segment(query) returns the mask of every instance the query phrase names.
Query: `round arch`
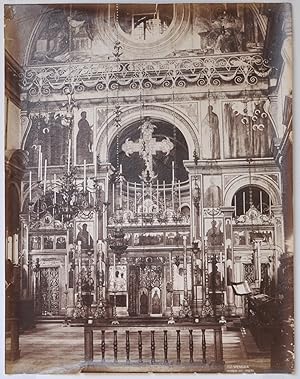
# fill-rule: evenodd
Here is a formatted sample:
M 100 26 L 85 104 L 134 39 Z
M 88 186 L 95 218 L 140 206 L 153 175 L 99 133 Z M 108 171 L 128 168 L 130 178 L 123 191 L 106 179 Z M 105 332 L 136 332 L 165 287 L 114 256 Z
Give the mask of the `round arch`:
M 175 124 L 185 138 L 188 148 L 189 159 L 193 159 L 193 153 L 196 149 L 197 154 L 199 154 L 199 144 L 196 129 L 192 122 L 190 121 L 179 112 L 171 107 L 167 106 L 145 105 L 143 112 L 143 117 L 151 117 L 165 121 L 173 125 Z M 104 124 L 98 133 L 96 139 L 96 149 L 101 161 L 105 161 L 112 143 L 112 142 L 117 134 L 117 128 L 114 127 L 114 114 L 108 121 L 108 123 Z M 141 109 L 139 105 L 134 107 L 126 108 L 121 115 L 121 130 L 123 130 L 130 126 L 130 124 L 141 119 Z
M 281 200 L 280 191 L 278 187 L 274 181 L 270 178 L 266 177 L 255 176 L 251 176 L 251 185 L 255 185 L 257 187 L 262 189 L 270 195 L 273 205 L 281 205 Z M 249 176 L 244 175 L 233 180 L 225 190 L 224 193 L 224 206 L 231 206 L 233 197 L 238 190 L 242 188 L 250 185 Z

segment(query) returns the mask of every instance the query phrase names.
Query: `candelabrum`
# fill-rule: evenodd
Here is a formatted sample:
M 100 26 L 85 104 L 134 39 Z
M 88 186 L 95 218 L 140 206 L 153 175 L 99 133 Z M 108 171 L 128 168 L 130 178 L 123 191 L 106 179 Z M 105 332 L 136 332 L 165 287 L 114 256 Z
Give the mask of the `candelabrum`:
M 114 273 L 113 278 L 114 294 L 113 315 L 113 319 L 112 324 L 115 325 L 119 324 L 119 320 L 118 322 L 117 318 L 116 293 L 116 256 L 119 261 L 121 259 L 121 255 L 124 254 L 127 249 L 128 245 L 128 243 L 126 239 L 125 238 L 125 233 L 124 233 L 122 228 L 120 227 L 116 227 L 111 234 L 108 239 L 108 245 L 112 251 L 113 253 L 113 261 Z
M 204 279 L 205 283 L 204 288 L 205 288 L 204 301 L 201 314 L 202 318 L 213 317 L 214 315 L 214 311 L 211 300 L 209 294 L 209 285 L 208 266 L 208 253 L 207 248 L 205 245 L 204 252 L 206 254 L 206 258 L 203 263 L 204 265 Z

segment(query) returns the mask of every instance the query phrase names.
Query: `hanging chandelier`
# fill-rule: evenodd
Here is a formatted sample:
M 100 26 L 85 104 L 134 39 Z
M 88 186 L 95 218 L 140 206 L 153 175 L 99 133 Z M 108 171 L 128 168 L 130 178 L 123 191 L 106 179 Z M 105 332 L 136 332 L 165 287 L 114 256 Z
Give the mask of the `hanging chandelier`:
M 67 108 L 62 120 L 62 125 L 68 129 L 67 150 L 68 151 L 67 158 L 63 174 L 59 177 L 56 173 L 51 180 L 48 180 L 47 173 L 47 159 L 45 159 L 43 166 L 41 149 L 39 149 L 38 164 L 38 172 L 37 181 L 35 185 L 37 196 L 33 201 L 32 194 L 33 185 L 32 180 L 32 172 L 29 173 L 29 213 L 31 221 L 36 221 L 47 215 L 51 215 L 54 221 L 58 221 L 67 227 L 72 223 L 75 218 L 79 216 L 83 219 L 90 219 L 94 212 L 104 212 L 107 207 L 108 203 L 104 201 L 104 191 L 97 176 L 97 159 L 94 168 L 94 177 L 88 178 L 86 160 L 83 163 L 83 180 L 82 175 L 78 175 L 78 167 L 73 166 L 71 157 L 72 141 L 72 132 L 74 116 L 74 108 L 78 107 L 73 97 L 73 93 L 68 86 L 64 92 L 67 96 L 67 102 L 62 104 L 62 108 Z

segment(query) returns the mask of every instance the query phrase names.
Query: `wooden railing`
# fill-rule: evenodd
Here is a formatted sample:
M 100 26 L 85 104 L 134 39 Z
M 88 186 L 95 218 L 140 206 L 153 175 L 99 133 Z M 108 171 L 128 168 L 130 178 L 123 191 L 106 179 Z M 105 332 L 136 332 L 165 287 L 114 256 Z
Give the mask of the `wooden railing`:
M 84 356 L 85 360 L 82 371 L 87 372 L 220 372 L 224 371 L 222 336 L 221 326 L 217 324 L 189 324 L 183 324 L 152 326 L 96 325 L 84 325 Z

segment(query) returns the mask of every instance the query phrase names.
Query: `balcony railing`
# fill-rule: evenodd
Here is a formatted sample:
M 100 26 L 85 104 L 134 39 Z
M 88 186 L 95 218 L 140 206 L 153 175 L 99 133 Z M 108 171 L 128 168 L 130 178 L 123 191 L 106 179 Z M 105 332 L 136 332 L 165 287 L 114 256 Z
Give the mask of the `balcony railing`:
M 84 328 L 84 362 L 83 372 L 222 372 L 224 369 L 222 335 L 221 325 L 215 323 L 191 324 L 182 324 L 154 326 L 132 326 L 110 325 L 96 326 L 86 324 Z
M 189 85 L 195 85 L 199 87 L 214 86 L 219 86 L 223 83 L 253 85 L 268 77 L 272 69 L 260 54 L 238 53 L 233 55 L 228 54 L 187 57 L 177 57 L 147 60 L 138 59 L 115 62 L 79 63 L 52 65 L 27 66 L 20 76 L 20 84 L 23 91 L 28 92 L 30 96 L 49 96 L 52 92 L 60 91 L 71 83 L 77 93 L 94 90 L 98 91 L 122 89 L 122 88 L 139 89 L 143 88 L 148 89 L 159 87 L 169 88 L 180 87 L 185 87 Z

